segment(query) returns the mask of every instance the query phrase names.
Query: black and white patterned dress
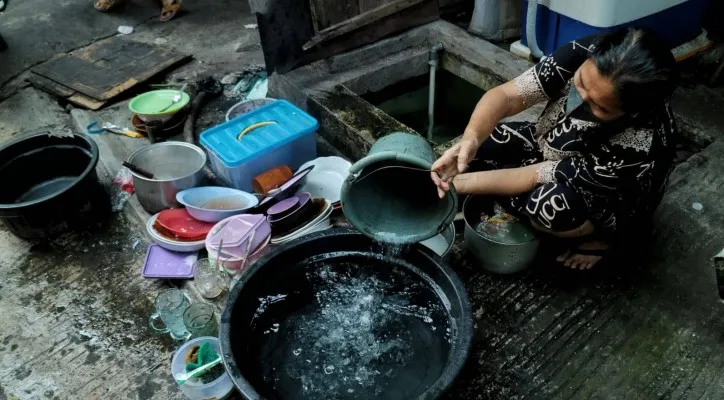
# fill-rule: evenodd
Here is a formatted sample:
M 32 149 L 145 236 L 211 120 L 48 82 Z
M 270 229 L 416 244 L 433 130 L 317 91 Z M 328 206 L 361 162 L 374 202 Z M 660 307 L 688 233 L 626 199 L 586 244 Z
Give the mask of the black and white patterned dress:
M 545 109 L 537 123 L 501 123 L 482 145 L 472 169 L 504 168 L 544 163 L 538 172 L 539 186 L 531 193 L 510 199 L 513 208 L 542 226 L 555 231 L 564 231 L 576 228 L 586 220 L 591 220 L 602 233 L 611 235 L 649 219 L 660 200 L 672 165 L 675 128 L 673 117 L 668 105 L 662 98 L 661 104 L 652 104 L 648 111 L 634 116 L 624 116 L 612 122 L 599 123 L 579 109 L 566 116 L 565 108 L 574 73 L 585 61 L 595 45 L 596 37 L 589 37 L 569 43 L 515 79 L 518 92 L 527 107 L 547 101 Z

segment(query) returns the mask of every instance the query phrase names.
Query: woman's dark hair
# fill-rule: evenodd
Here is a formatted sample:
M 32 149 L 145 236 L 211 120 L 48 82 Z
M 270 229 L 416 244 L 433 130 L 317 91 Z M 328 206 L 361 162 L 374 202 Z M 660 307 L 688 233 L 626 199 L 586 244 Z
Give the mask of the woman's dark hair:
M 678 83 L 678 73 L 675 58 L 666 44 L 653 32 L 642 29 L 623 29 L 602 37 L 593 50 L 592 59 L 601 74 L 611 79 L 620 101 L 622 110 L 626 112 L 635 112 L 655 106 L 671 96 Z

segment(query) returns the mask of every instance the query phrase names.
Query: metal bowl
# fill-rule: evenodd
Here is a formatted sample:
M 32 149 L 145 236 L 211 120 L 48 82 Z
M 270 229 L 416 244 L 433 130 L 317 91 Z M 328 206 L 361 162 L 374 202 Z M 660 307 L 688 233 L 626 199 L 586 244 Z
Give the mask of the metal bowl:
M 465 228 L 464 235 L 466 247 L 481 264 L 482 268 L 493 273 L 504 274 L 510 274 L 522 271 L 530 265 L 534 259 L 537 252 L 540 240 L 536 235 L 532 241 L 513 244 L 497 242 L 478 233 L 475 229 L 475 225 L 480 219 L 481 212 L 491 213 L 493 208 L 493 201 L 482 197 L 468 196 L 463 205 L 463 210 L 465 222 Z
M 187 189 L 200 186 L 204 178 L 203 168 L 207 158 L 203 150 L 196 146 L 183 142 L 168 141 L 147 146 L 136 151 L 129 157 L 128 162 L 148 171 L 154 174 L 154 179 L 150 179 L 132 172 L 133 174 L 134 185 L 139 202 L 148 213 L 155 214 L 165 209 L 180 206 L 176 198 L 178 192 Z
M 430 249 L 446 261 L 448 261 L 450 253 L 455 241 L 456 235 L 456 230 L 453 222 L 448 227 L 439 234 L 429 239 L 419 242 L 424 246 Z

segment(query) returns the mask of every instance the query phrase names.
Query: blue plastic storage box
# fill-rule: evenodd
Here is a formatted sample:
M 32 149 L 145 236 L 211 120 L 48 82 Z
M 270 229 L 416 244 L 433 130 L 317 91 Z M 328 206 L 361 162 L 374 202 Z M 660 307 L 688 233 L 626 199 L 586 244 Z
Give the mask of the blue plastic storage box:
M 316 132 L 318 128 L 317 120 L 287 101 L 279 100 L 205 131 L 200 134 L 200 142 L 208 152 L 213 171 L 231 186 L 252 193 L 252 178 L 276 166 L 287 165 L 294 171 L 307 161 L 316 158 Z M 245 129 L 257 123 L 271 121 L 275 123 L 256 128 L 237 140 L 237 136 Z
M 536 18 L 536 36 L 539 48 L 546 55 L 550 54 L 560 47 L 571 41 L 585 36 L 613 31 L 621 28 L 632 27 L 647 28 L 656 32 L 673 48 L 693 39 L 701 33 L 703 17 L 710 0 L 539 0 Z M 522 32 L 521 43 L 527 47 L 526 24 L 528 1 L 523 0 Z

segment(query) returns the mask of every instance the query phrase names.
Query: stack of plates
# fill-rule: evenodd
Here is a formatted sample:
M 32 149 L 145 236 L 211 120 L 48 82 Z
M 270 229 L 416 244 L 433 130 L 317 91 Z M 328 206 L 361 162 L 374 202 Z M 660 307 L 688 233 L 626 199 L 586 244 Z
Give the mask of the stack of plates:
M 148 234 L 155 243 L 168 250 L 180 252 L 194 252 L 203 249 L 205 245 L 205 239 L 190 241 L 184 241 L 174 240 L 166 237 L 160 233 L 155 229 L 154 225 L 158 216 L 158 213 L 149 219 L 146 226 Z
M 273 236 L 271 240 L 271 244 L 280 244 L 285 243 L 311 233 L 321 231 L 331 227 L 330 218 L 333 208 L 331 204 L 328 200 L 324 200 L 323 206 L 319 210 L 314 218 L 310 220 L 305 224 L 291 232 L 288 233 L 283 236 Z
M 352 164 L 348 161 L 339 157 L 332 156 L 317 158 L 302 165 L 299 170 L 299 172 L 311 167 L 311 171 L 307 174 L 303 181 L 299 191 L 304 192 L 309 192 L 313 198 L 323 198 L 329 201 L 333 206 L 337 206 L 340 201 L 342 185 L 349 175 L 349 170 Z

